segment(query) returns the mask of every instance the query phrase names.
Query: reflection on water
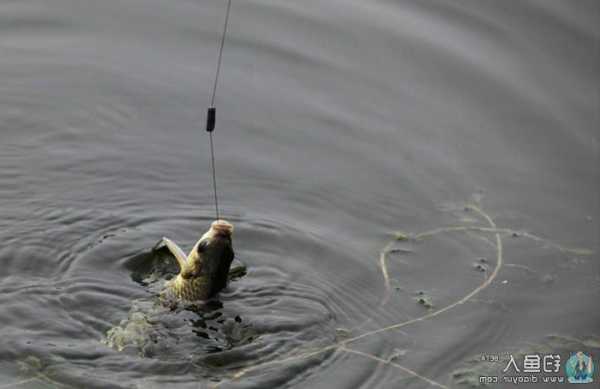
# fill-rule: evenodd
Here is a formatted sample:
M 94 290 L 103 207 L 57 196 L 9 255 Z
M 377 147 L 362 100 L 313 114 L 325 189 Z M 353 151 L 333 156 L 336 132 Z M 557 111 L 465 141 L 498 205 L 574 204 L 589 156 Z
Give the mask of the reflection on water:
M 208 149 L 203 128 L 225 2 L 188 0 L 70 1 L 25 0 L 0 3 L 0 371 L 0 384 L 24 387 L 268 387 L 389 388 L 469 385 L 483 367 L 472 362 L 478 355 L 544 347 L 567 353 L 572 344 L 597 354 L 598 311 L 591 308 L 600 295 L 598 169 L 599 4 L 594 1 L 524 1 L 514 4 L 475 1 L 375 2 L 309 0 L 302 3 L 234 0 L 217 101 L 219 116 L 215 135 L 218 181 L 223 212 L 236 225 L 236 253 L 249 271 L 221 293 L 217 302 L 195 309 L 154 307 L 156 290 L 168 268 L 151 277 L 141 266 L 154 243 L 164 234 L 191 245 L 213 220 Z M 150 343 L 119 352 L 101 343 L 108 331 L 137 311 L 152 314 Z M 497 272 L 497 233 L 502 240 L 504 264 Z M 496 226 L 469 208 L 465 204 L 478 204 Z M 380 250 L 395 236 L 386 254 L 381 267 Z M 453 306 L 485 283 L 485 289 Z M 413 324 L 379 331 L 412 320 Z

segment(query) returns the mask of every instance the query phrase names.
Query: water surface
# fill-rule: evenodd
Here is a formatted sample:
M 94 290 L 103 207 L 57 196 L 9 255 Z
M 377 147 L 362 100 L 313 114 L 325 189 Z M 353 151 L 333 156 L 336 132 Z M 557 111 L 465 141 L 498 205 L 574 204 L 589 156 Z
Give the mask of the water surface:
M 201 312 L 182 311 L 161 323 L 169 328 L 160 340 L 168 349 L 149 355 L 116 351 L 101 343 L 107 331 L 126 317 L 135 301 L 150 301 L 152 290 L 132 279 L 131 259 L 144 255 L 163 234 L 189 249 L 214 218 L 207 137 L 203 131 L 225 2 L 188 0 L 22 1 L 0 2 L 0 384 L 11 387 L 124 388 L 200 387 L 387 388 L 467 385 L 460 372 L 477 356 L 510 352 L 543 343 L 566 357 L 572 346 L 597 354 L 600 333 L 599 194 L 599 4 L 594 1 L 338 1 L 234 1 L 216 101 L 218 118 L 215 136 L 217 179 L 223 216 L 235 224 L 236 256 L 248 266 L 248 274 L 221 294 L 219 305 Z M 378 255 L 397 230 L 412 234 L 447 226 L 493 227 L 467 204 L 474 203 L 505 232 L 475 231 L 441 232 L 421 241 L 399 241 L 387 259 L 388 291 Z M 470 299 L 428 319 L 354 340 L 341 349 L 338 342 L 429 314 L 459 301 L 493 275 L 492 283 Z M 497 237 L 502 241 L 502 265 L 493 276 L 498 258 Z M 422 294 L 434 305 L 428 309 L 417 301 Z M 572 341 L 547 343 L 550 335 Z M 562 251 L 555 245 L 594 251 Z M 396 366 L 372 359 L 392 360 Z

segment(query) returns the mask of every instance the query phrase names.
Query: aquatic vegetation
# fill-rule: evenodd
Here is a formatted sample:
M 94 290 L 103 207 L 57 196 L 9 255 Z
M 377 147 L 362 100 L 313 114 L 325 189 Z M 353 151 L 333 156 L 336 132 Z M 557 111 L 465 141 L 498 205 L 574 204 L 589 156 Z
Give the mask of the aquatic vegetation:
M 384 245 L 379 254 L 379 265 L 383 280 L 384 294 L 381 301 L 381 307 L 385 306 L 392 296 L 393 289 L 387 263 L 389 255 L 397 251 L 395 244 L 400 241 L 424 241 L 440 234 L 457 233 L 463 233 L 470 237 L 482 239 L 495 250 L 495 261 L 489 273 L 487 258 L 479 258 L 475 263 L 477 269 L 484 272 L 485 278 L 477 287 L 467 293 L 461 298 L 449 304 L 437 309 L 433 309 L 433 304 L 430 296 L 417 292 L 416 301 L 429 309 L 428 313 L 417 317 L 363 333 L 352 337 L 344 336 L 337 337 L 337 342 L 318 349 L 313 349 L 261 363 L 240 369 L 227 380 L 216 383 L 211 387 L 216 388 L 229 381 L 239 380 L 253 372 L 263 370 L 280 365 L 291 364 L 303 359 L 308 359 L 330 353 L 340 352 L 359 356 L 396 369 L 407 375 L 421 380 L 432 386 L 442 388 L 449 387 L 396 362 L 395 353 L 387 357 L 376 355 L 350 347 L 350 345 L 363 339 L 387 332 L 400 330 L 401 328 L 436 318 L 449 311 L 472 300 L 495 281 L 504 265 L 504 249 L 503 240 L 508 236 L 516 238 L 520 237 L 543 244 L 548 247 L 558 250 L 563 253 L 582 256 L 594 254 L 591 250 L 576 248 L 570 248 L 530 233 L 503 227 L 498 227 L 495 221 L 480 205 L 480 198 L 475 198 L 475 202 L 464 205 L 463 211 L 471 213 L 476 217 L 460 218 L 462 224 L 451 226 L 445 226 L 414 234 L 399 232 L 394 233 L 392 239 Z M 456 383 L 472 384 L 474 375 L 468 370 L 459 370 L 454 373 L 453 378 Z M 487 235 L 492 235 L 492 239 L 488 239 Z M 479 222 L 484 224 L 472 225 Z
M 6 384 L 0 385 L 0 389 L 16 388 L 23 387 L 28 384 L 36 382 L 40 383 L 48 387 L 60 389 L 65 388 L 71 388 L 71 386 L 60 382 L 54 378 L 56 371 L 57 365 L 42 360 L 36 356 L 30 355 L 23 359 L 16 362 L 19 369 L 19 374 L 22 378 L 21 380 Z
M 432 297 L 428 295 L 423 291 L 419 291 L 414 298 L 417 302 L 419 304 L 429 309 L 434 307 Z
M 450 382 L 455 386 L 478 386 L 480 375 L 492 374 L 498 366 L 480 362 L 474 357 L 453 371 L 448 383 L 421 371 L 406 366 L 411 355 L 403 346 L 392 345 L 385 354 L 359 349 L 360 340 L 377 339 L 381 335 L 440 318 L 446 313 L 464 304 L 484 301 L 479 298 L 480 293 L 491 285 L 508 282 L 497 277 L 503 267 L 520 269 L 530 277 L 537 277 L 541 283 L 552 282 L 551 276 L 543 275 L 521 263 L 504 263 L 505 239 L 515 239 L 536 242 L 574 258 L 592 253 L 588 250 L 570 248 L 521 230 L 497 226 L 496 222 L 478 203 L 461 206 L 461 212 L 469 213 L 469 218 L 458 218 L 459 224 L 439 227 L 419 233 L 393 233 L 380 252 L 376 263 L 380 272 L 382 293 L 379 307 L 383 312 L 400 291 L 408 294 L 421 313 L 415 317 L 369 330 L 359 328 L 331 327 L 331 336 L 307 346 L 271 355 L 258 363 L 241 359 L 232 364 L 237 347 L 254 344 L 259 334 L 242 318 L 224 315 L 210 307 L 182 307 L 174 310 L 156 303 L 159 287 L 167 278 L 175 276 L 177 269 L 168 253 L 145 254 L 131 259 L 126 265 L 131 271 L 131 278 L 155 294 L 148 298 L 133 301 L 126 319 L 108 331 L 103 343 L 117 350 L 147 357 L 182 359 L 182 355 L 177 353 L 175 341 L 197 343 L 198 337 L 209 340 L 202 356 L 189 362 L 191 367 L 199 371 L 218 370 L 218 374 L 210 377 L 212 388 L 225 387 L 255 374 L 269 374 L 276 370 L 293 369 L 301 362 L 317 365 L 336 355 L 345 355 L 368 360 L 372 363 L 399 371 L 399 376 L 421 381 L 433 387 L 447 388 Z M 464 260 L 464 271 L 473 273 L 476 280 L 481 282 L 458 298 L 447 303 L 434 288 L 412 289 L 397 284 L 392 261 L 400 261 L 402 255 L 412 252 L 411 244 L 427 245 L 430 240 L 441 235 L 454 239 L 453 235 L 461 235 L 467 239 L 476 239 L 493 250 L 493 255 L 475 256 Z M 24 380 L 0 388 L 17 386 L 24 382 L 46 383 L 53 387 L 69 387 L 53 377 L 52 364 L 31 356 L 23 362 Z M 590 347 L 600 347 L 600 340 L 596 338 L 574 339 L 556 336 L 560 344 L 566 344 L 576 348 L 582 343 Z M 247 270 L 242 264 L 234 264 L 229 275 L 230 279 L 242 277 Z M 559 347 L 552 336 L 535 349 Z M 531 350 L 527 344 L 522 350 Z

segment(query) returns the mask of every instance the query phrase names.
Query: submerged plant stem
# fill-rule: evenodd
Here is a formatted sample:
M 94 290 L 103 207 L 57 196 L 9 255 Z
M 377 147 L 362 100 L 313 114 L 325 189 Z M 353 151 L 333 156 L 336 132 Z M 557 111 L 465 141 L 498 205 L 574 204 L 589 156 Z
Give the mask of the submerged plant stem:
M 372 354 L 353 349 L 347 348 L 341 345 L 340 350 L 353 354 L 359 355 L 387 365 L 392 366 L 402 371 L 420 379 L 423 380 L 433 386 L 440 387 L 438 388 L 448 389 L 448 387 L 435 381 L 431 379 L 421 375 L 413 370 L 399 364 L 388 359 L 384 359 L 376 356 Z
M 424 381 L 433 386 L 448 389 L 446 386 L 392 361 L 384 359 L 372 354 L 349 348 L 347 345 L 370 336 L 402 328 L 411 324 L 436 317 L 469 301 L 493 283 L 504 264 L 502 235 L 521 236 L 535 241 L 544 243 L 562 252 L 580 255 L 590 255 L 594 252 L 589 250 L 568 248 L 529 233 L 517 231 L 509 228 L 498 228 L 494 220 L 477 205 L 469 204 L 464 208 L 473 211 L 486 221 L 489 226 L 455 226 L 438 228 L 415 235 L 413 239 L 418 240 L 428 238 L 441 233 L 452 232 L 484 232 L 494 234 L 495 242 L 485 239 L 496 249 L 496 263 L 493 271 L 481 284 L 460 299 L 444 307 L 421 316 L 364 333 L 318 349 L 284 358 L 261 363 L 241 369 L 233 375 L 232 379 L 238 379 L 251 372 L 269 366 L 283 364 L 319 355 L 329 351 L 340 351 L 362 356 L 392 366 Z M 390 241 L 380 250 L 379 265 L 382 273 L 385 290 L 385 294 L 382 301 L 382 305 L 389 300 L 391 293 L 390 277 L 387 267 L 387 257 L 398 238 L 396 237 Z M 223 381 L 212 386 L 216 389 Z

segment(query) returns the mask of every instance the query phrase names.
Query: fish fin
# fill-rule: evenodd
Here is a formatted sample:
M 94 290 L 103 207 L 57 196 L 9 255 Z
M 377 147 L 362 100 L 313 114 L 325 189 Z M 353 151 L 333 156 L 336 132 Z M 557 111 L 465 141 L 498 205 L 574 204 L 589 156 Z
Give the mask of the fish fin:
M 162 238 L 162 243 L 164 243 L 169 250 L 174 256 L 179 264 L 180 270 L 184 270 L 186 268 L 187 258 L 184 252 L 176 243 L 169 239 L 165 237 Z
M 208 241 L 200 239 L 196 244 L 191 250 L 187 257 L 187 263 L 194 266 L 186 266 L 185 270 L 183 270 L 181 274 L 183 278 L 197 277 L 201 274 L 203 261 L 202 254 L 208 246 Z

